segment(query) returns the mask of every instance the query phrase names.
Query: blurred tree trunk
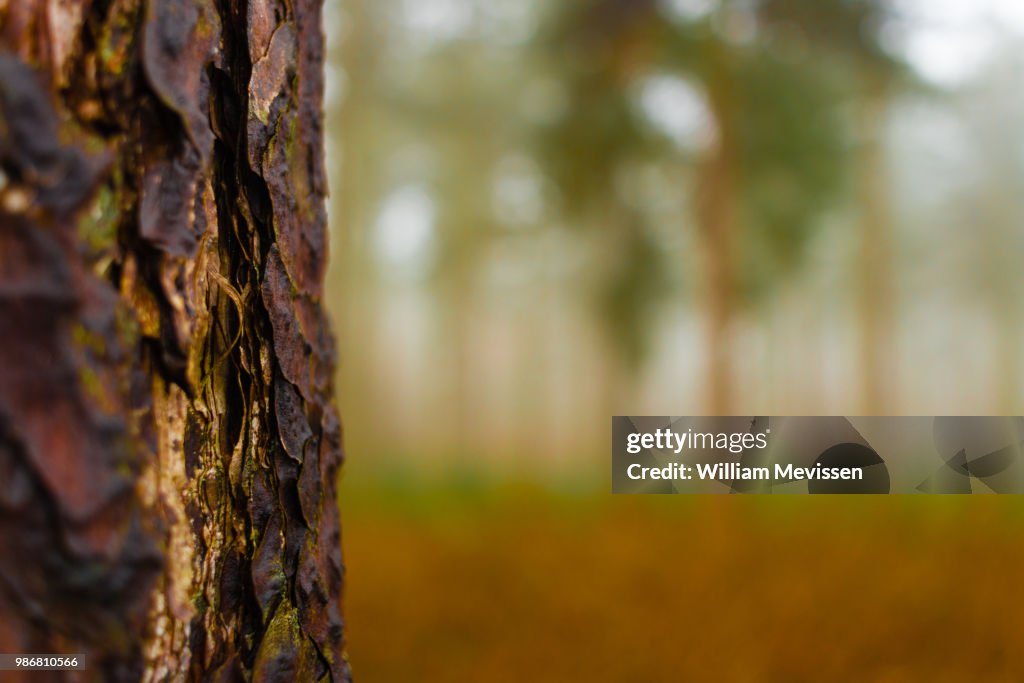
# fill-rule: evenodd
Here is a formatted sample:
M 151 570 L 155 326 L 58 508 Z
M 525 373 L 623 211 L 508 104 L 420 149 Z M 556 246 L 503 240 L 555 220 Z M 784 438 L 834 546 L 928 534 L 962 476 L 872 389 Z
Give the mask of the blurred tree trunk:
M 732 71 L 726 48 L 714 41 L 705 56 L 708 67 L 707 81 L 709 102 L 717 127 L 716 146 L 701 170 L 697 218 L 704 246 L 707 280 L 707 347 L 706 411 L 712 415 L 728 415 L 735 409 L 733 391 L 733 328 L 738 307 L 735 243 L 738 217 L 738 149 L 737 112 Z
M 860 125 L 859 153 L 856 164 L 861 234 L 860 249 L 856 271 L 859 284 L 861 375 L 861 413 L 868 415 L 886 415 L 892 408 L 892 348 L 894 341 L 894 294 L 891 235 L 893 231 L 888 195 L 889 182 L 884 141 L 884 117 L 888 94 L 884 79 L 870 74 L 865 77 L 866 87 L 859 103 Z
M 1012 415 L 1021 413 L 1020 392 L 1021 364 L 1019 352 L 1021 345 L 1020 321 L 1018 312 L 1015 307 L 1004 306 L 998 318 L 1000 328 L 998 336 L 997 364 L 999 404 L 996 412 L 1003 414 Z M 1007 297 L 1005 301 L 1012 301 L 1012 297 Z
M 377 66 L 379 46 L 385 44 L 375 29 L 369 0 L 348 0 L 332 5 L 337 10 L 343 6 L 342 35 L 333 45 L 328 58 L 332 66 L 342 70 L 340 93 L 328 115 L 331 142 L 340 140 L 339 153 L 330 160 L 335 179 L 330 199 L 334 228 L 331 241 L 337 251 L 327 275 L 332 287 L 341 294 L 328 302 L 332 317 L 341 327 L 338 343 L 344 365 L 345 385 L 339 387 L 339 406 L 350 422 L 359 424 L 363 433 L 378 434 L 390 429 L 391 409 L 376 410 L 388 404 L 378 380 L 380 346 L 374 330 L 364 323 L 372 318 L 374 309 L 381 306 L 381 293 L 371 246 L 372 214 L 378 171 L 374 153 L 378 125 L 372 105 L 372 84 Z M 350 448 L 357 447 L 350 433 L 346 441 Z M 358 387 L 358 393 L 345 391 L 346 387 Z
M 0 404 L 0 652 L 84 654 L 89 667 L 73 679 L 91 681 L 180 680 L 347 681 L 340 603 L 342 571 L 335 479 L 341 461 L 340 426 L 332 404 L 333 344 L 321 304 L 326 251 L 322 151 L 320 0 L 0 0 Z M 67 680 L 72 673 L 26 674 L 25 680 Z

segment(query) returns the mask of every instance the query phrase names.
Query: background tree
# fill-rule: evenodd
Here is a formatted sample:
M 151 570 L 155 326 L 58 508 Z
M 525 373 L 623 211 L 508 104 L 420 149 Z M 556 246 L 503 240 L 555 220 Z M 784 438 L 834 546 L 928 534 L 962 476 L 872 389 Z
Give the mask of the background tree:
M 871 140 L 844 120 L 844 105 L 854 93 L 877 107 L 894 64 L 878 45 L 884 6 L 877 2 L 774 0 L 752 3 L 735 0 L 702 3 L 606 2 L 569 4 L 553 15 L 548 50 L 568 84 L 570 103 L 560 121 L 543 137 L 549 167 L 570 200 L 565 207 L 573 215 L 596 211 L 634 244 L 642 244 L 651 230 L 644 222 L 621 220 L 610 207 L 621 204 L 620 180 L 642 159 L 687 166 L 691 217 L 702 253 L 700 286 L 705 307 L 707 410 L 717 414 L 728 414 L 735 406 L 732 338 L 736 319 L 743 310 L 761 301 L 783 274 L 792 272 L 827 210 L 836 207 L 844 182 L 844 153 L 856 133 Z M 709 120 L 708 141 L 681 150 L 652 139 L 652 125 L 636 104 L 637 93 L 650 78 L 673 79 Z M 657 302 L 651 280 L 663 265 L 646 253 L 643 267 L 617 269 L 626 279 L 615 288 L 619 293 L 615 330 L 641 336 L 646 314 Z M 870 193 L 864 262 L 871 265 L 864 287 L 881 287 L 883 222 L 877 193 Z M 851 91 L 846 73 L 855 68 L 864 85 Z M 630 259 L 636 250 L 622 249 L 621 258 Z M 641 346 L 623 339 L 634 352 Z
M 84 653 L 87 680 L 348 680 L 340 602 L 342 569 L 335 477 L 341 462 L 340 428 L 332 401 L 333 343 L 320 305 L 326 259 L 321 104 L 323 54 L 319 1 L 141 0 L 46 2 L 0 2 L 0 330 L 0 467 L 5 479 L 0 505 L 0 651 Z
M 759 16 L 779 27 L 781 39 L 797 42 L 834 61 L 843 80 L 853 115 L 847 133 L 852 152 L 852 197 L 856 205 L 858 246 L 852 266 L 856 275 L 860 339 L 861 410 L 866 414 L 886 414 L 893 403 L 893 354 L 895 319 L 894 219 L 890 205 L 888 169 L 884 137 L 888 109 L 895 95 L 919 85 L 905 63 L 885 47 L 885 34 L 899 19 L 895 4 L 888 0 L 763 0 L 759 6 Z
M 957 122 L 969 144 L 973 157 L 962 173 L 966 186 L 938 199 L 940 211 L 929 237 L 963 234 L 970 236 L 952 259 L 946 257 L 948 268 L 962 277 L 969 285 L 960 297 L 972 310 L 989 309 L 992 325 L 998 332 L 989 348 L 999 372 L 993 383 L 998 399 L 997 408 L 1009 415 L 1020 411 L 1022 396 L 1018 381 L 1022 364 L 1020 358 L 1022 315 L 1018 303 L 1024 290 L 1018 271 L 1019 255 L 1024 247 L 1024 236 L 1020 228 L 1024 215 L 1024 203 L 1021 179 L 1024 175 L 1024 158 L 1019 152 L 1024 142 L 1016 124 L 1024 114 L 1024 98 L 1011 84 L 1024 63 L 1019 55 L 1019 40 L 998 46 L 1006 56 L 998 68 L 988 69 L 966 87 L 955 99 Z M 947 282 L 943 289 L 946 296 L 952 296 Z M 985 333 L 979 329 L 976 334 L 983 337 Z

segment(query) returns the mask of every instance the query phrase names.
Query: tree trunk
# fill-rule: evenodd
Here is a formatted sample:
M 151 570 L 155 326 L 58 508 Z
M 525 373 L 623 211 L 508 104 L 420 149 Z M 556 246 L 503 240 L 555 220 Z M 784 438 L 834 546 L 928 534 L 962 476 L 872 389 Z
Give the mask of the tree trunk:
M 0 652 L 83 654 L 88 669 L 75 673 L 25 674 L 25 680 L 150 681 L 207 680 L 348 681 L 340 603 L 342 572 L 335 480 L 342 459 L 339 421 L 332 406 L 333 343 L 321 305 L 326 253 L 322 145 L 320 0 L 0 0 L 0 424 Z
M 876 79 L 869 79 L 865 94 L 860 103 L 860 141 L 856 168 L 861 214 L 860 218 L 861 238 L 857 264 L 859 289 L 860 346 L 862 382 L 861 413 L 867 415 L 885 415 L 893 406 L 892 357 L 894 318 L 894 293 L 891 238 L 892 222 L 887 193 L 888 189 L 883 127 L 887 95 L 884 84 Z
M 706 413 L 712 415 L 729 415 L 736 408 L 734 393 L 733 336 L 735 319 L 739 308 L 736 266 L 736 242 L 738 223 L 738 200 L 737 193 L 739 156 L 734 85 L 729 57 L 721 45 L 709 46 L 706 58 L 709 71 L 707 78 L 709 102 L 717 125 L 716 147 L 704 163 L 699 180 L 697 203 L 697 218 L 705 255 L 707 288 L 706 293 Z
M 341 294 L 328 302 L 328 312 L 346 334 L 338 334 L 338 345 L 342 358 L 345 383 L 339 387 L 340 407 L 350 424 L 358 424 L 363 433 L 373 434 L 390 429 L 391 411 L 374 409 L 388 404 L 376 379 L 378 346 L 373 328 L 365 324 L 381 301 L 371 248 L 373 201 L 376 177 L 379 173 L 374 154 L 376 128 L 379 124 L 370 105 L 372 82 L 375 76 L 377 55 L 374 46 L 382 40 L 376 35 L 369 4 L 373 0 L 346 0 L 333 6 L 344 6 L 344 37 L 334 46 L 335 54 L 327 59 L 342 69 L 344 86 L 329 115 L 333 127 L 328 134 L 333 142 L 342 141 L 330 161 L 330 171 L 336 179 L 330 198 L 334 227 L 331 236 L 333 246 L 338 252 L 327 275 L 333 289 Z M 351 432 L 346 437 L 350 448 L 359 436 Z M 359 387 L 358 397 L 345 390 L 345 386 Z

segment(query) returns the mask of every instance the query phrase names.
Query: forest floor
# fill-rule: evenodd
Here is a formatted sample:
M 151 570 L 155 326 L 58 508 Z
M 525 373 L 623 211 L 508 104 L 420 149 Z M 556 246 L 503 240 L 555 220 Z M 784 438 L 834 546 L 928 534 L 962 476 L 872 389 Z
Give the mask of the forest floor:
M 531 484 L 472 477 L 444 482 L 352 477 L 343 483 L 344 546 L 348 568 L 346 601 L 350 658 L 359 683 L 607 681 L 629 683 L 692 681 L 1019 681 L 1024 671 L 1024 505 L 1014 497 L 611 496 L 596 490 L 550 490 Z

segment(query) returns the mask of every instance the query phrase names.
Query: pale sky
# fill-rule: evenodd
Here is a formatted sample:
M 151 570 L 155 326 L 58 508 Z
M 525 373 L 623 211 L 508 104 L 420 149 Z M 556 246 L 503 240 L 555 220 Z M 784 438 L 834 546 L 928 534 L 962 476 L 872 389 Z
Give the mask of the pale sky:
M 982 68 L 998 46 L 999 34 L 1018 38 L 1024 36 L 1024 0 L 903 0 L 899 3 L 910 20 L 908 32 L 894 37 L 898 48 L 923 77 L 940 85 L 955 86 L 969 78 Z

